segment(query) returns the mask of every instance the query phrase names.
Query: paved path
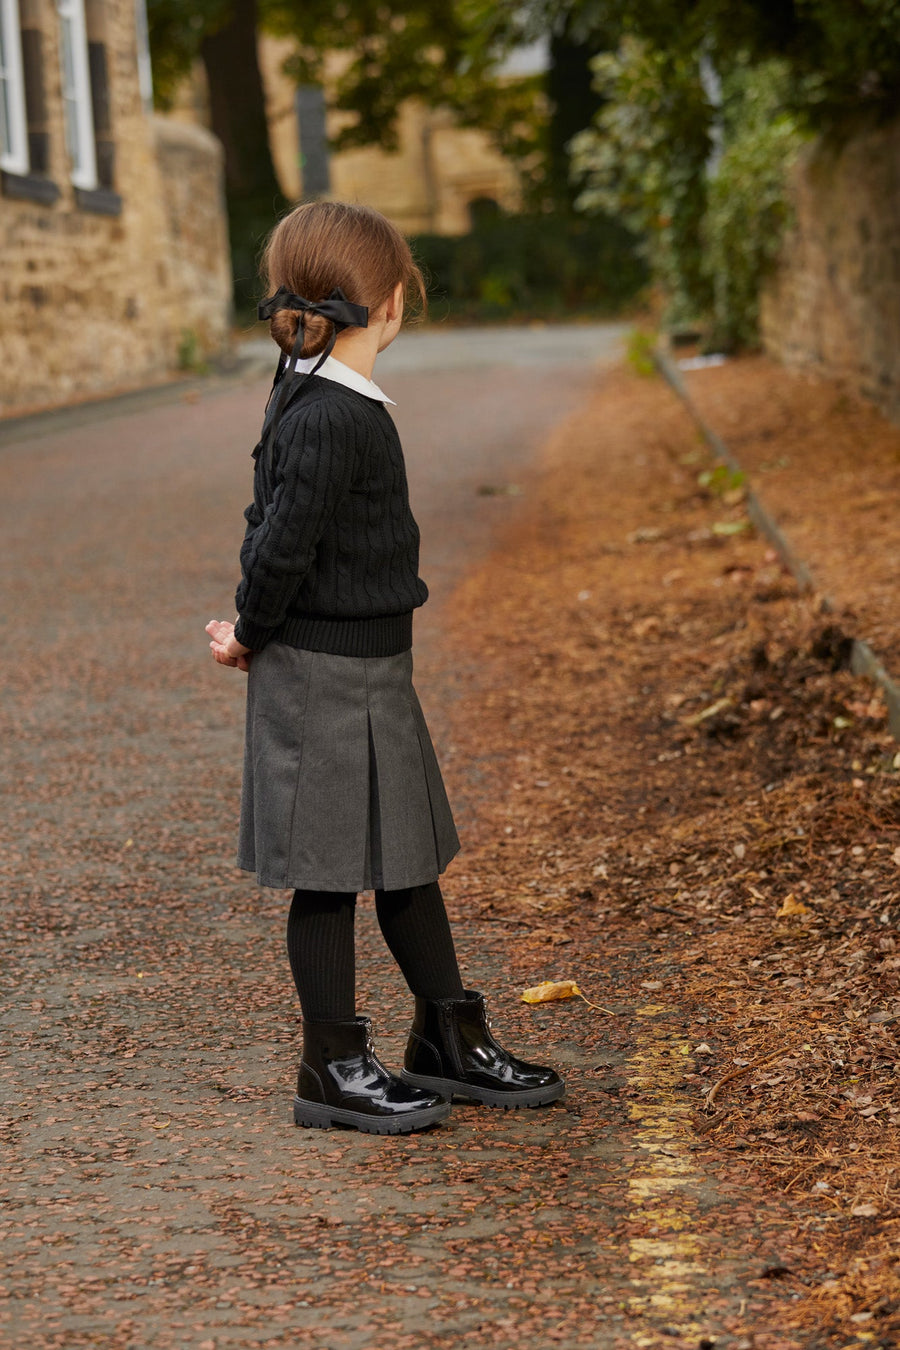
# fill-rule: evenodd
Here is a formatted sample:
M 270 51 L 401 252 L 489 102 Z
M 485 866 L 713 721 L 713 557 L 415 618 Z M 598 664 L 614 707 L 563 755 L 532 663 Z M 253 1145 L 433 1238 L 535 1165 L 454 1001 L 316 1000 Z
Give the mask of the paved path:
M 601 1180 L 608 1165 L 622 1166 L 621 1121 L 612 1122 L 601 1079 L 579 1102 L 509 1119 L 463 1107 L 441 1131 L 397 1141 L 292 1129 L 289 1109 L 299 1021 L 283 953 L 284 895 L 258 892 L 231 865 L 239 773 L 242 678 L 205 660 L 204 620 L 229 608 L 253 440 L 267 386 L 257 377 L 164 399 L 50 419 L 0 449 L 0 540 L 7 664 L 0 721 L 4 748 L 0 849 L 3 1036 L 0 1051 L 2 1122 L 0 1345 L 19 1348 L 313 1346 L 331 1350 L 518 1343 L 522 1319 L 555 1344 L 562 1319 L 583 1318 L 573 1345 L 619 1346 L 617 1309 L 636 1297 L 612 1234 L 627 1197 Z M 420 626 L 423 702 L 437 701 L 454 660 L 436 641 L 441 602 L 460 573 L 486 551 L 519 499 L 514 492 L 546 433 L 591 386 L 597 357 L 615 351 L 621 330 L 580 329 L 547 348 L 548 332 L 504 333 L 498 347 L 462 333 L 419 337 L 379 376 L 397 401 L 433 597 Z M 376 1015 L 389 1058 L 398 1058 L 410 1002 L 365 913 L 361 925 L 361 1005 Z M 460 930 L 461 952 L 472 983 L 496 986 L 506 958 L 499 933 L 488 925 Z M 571 1226 L 571 1280 L 548 1289 L 539 1280 L 543 1223 Z M 562 1015 L 553 1056 L 564 1067 L 597 1052 Z M 519 1045 L 526 1039 L 524 1013 L 507 997 L 499 1018 Z M 625 1056 L 613 1030 L 602 1056 L 611 1072 Z M 562 1142 L 585 1178 L 556 1172 Z

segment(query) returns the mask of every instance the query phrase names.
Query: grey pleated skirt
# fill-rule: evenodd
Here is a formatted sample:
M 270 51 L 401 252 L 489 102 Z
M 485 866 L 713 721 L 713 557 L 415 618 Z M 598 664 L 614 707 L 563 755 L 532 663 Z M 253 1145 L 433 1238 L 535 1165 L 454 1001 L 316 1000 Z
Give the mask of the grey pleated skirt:
M 248 679 L 246 735 L 238 862 L 265 886 L 336 891 L 395 890 L 435 881 L 459 849 L 459 841 L 432 743 L 412 681 L 412 653 L 376 658 L 335 656 L 272 643 L 252 658 Z

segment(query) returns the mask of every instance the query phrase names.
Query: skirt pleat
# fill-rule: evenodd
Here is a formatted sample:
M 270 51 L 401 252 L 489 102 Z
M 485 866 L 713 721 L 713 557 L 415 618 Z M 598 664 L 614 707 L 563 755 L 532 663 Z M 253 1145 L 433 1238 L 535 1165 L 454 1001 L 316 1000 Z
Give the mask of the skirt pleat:
M 356 658 L 309 652 L 274 643 L 253 657 L 248 678 L 247 719 L 238 862 L 265 886 L 340 891 L 395 890 L 435 881 L 458 850 L 459 842 L 431 739 L 412 682 L 412 653 L 383 658 Z

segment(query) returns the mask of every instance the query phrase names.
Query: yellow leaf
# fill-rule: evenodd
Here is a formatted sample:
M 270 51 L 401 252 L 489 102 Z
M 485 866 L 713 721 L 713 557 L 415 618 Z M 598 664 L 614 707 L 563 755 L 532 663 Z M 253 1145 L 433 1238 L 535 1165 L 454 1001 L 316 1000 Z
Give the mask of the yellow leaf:
M 575 982 L 570 980 L 563 981 L 545 981 L 534 987 L 523 992 L 522 997 L 523 1001 L 532 1004 L 564 999 L 581 995 L 581 991 Z
M 810 909 L 797 899 L 792 891 L 786 897 L 777 913 L 776 917 L 780 918 L 800 915 L 810 913 Z
M 590 1007 L 611 1016 L 615 1015 L 611 1011 L 593 1003 L 587 998 L 572 979 L 562 981 L 545 981 L 523 992 L 522 1000 L 530 1004 L 536 1004 L 575 997 L 579 997 Z

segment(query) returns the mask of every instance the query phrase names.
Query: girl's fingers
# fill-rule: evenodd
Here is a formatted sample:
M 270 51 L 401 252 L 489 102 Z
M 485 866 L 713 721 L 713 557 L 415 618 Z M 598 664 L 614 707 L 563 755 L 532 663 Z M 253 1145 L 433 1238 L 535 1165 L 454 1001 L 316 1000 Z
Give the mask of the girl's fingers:
M 225 621 L 213 620 L 207 623 L 204 630 L 211 636 L 213 636 L 220 640 L 230 635 L 233 630 L 233 625 Z

